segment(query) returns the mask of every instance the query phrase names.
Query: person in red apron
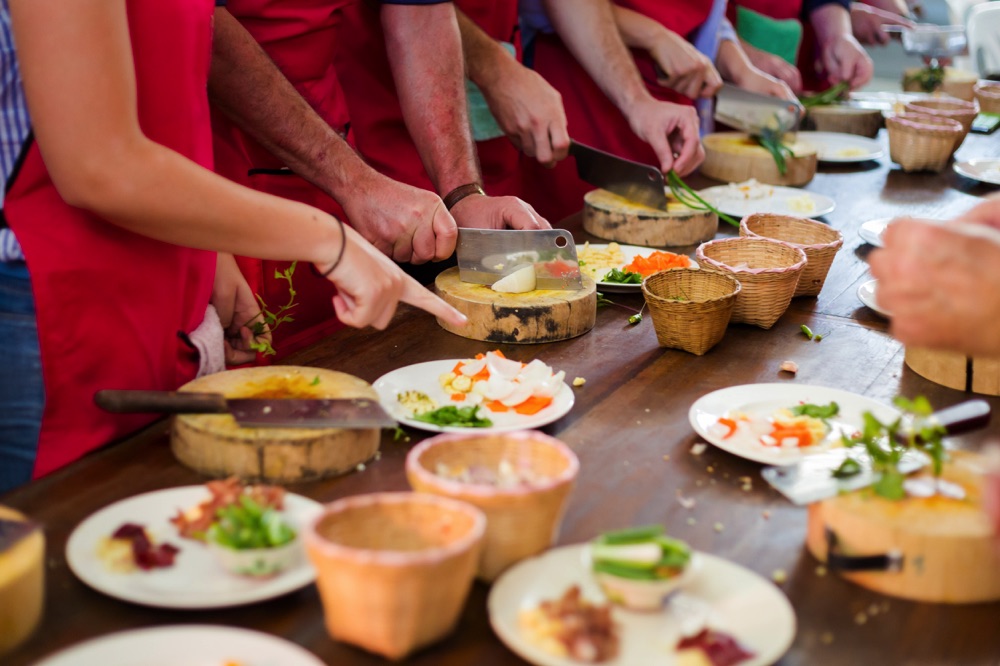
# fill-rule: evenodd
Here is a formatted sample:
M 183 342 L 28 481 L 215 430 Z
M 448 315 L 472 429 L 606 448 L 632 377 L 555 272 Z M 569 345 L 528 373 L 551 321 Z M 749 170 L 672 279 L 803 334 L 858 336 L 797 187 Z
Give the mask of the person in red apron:
M 211 54 L 213 0 L 106 3 L 79 4 L 70 0 L 11 0 L 4 60 L 5 80 L 25 83 L 7 91 L 7 99 L 24 97 L 35 137 L 26 135 L 18 163 L 9 171 L 3 206 L 4 273 L 0 273 L 0 319 L 9 317 L 6 277 L 17 263 L 11 250 L 15 244 L 30 279 L 40 370 L 44 386 L 44 411 L 34 439 L 11 442 L 0 427 L 0 470 L 32 460 L 33 476 L 41 476 L 150 422 L 155 417 L 110 415 L 99 410 L 92 401 L 95 391 L 106 388 L 172 390 L 196 376 L 200 360 L 185 338 L 205 323 L 210 299 L 238 318 L 226 323 L 237 329 L 253 305 L 216 250 L 311 261 L 342 289 L 335 306 L 341 319 L 352 325 L 386 327 L 398 300 L 406 300 L 460 323 L 464 318 L 409 278 L 349 229 L 315 209 L 248 191 L 211 173 L 212 142 L 206 86 Z M 12 419 L 10 401 L 0 402 L 0 422 Z M 7 487 L 27 479 L 2 478 Z M 30 374 L 33 368 L 10 361 Z

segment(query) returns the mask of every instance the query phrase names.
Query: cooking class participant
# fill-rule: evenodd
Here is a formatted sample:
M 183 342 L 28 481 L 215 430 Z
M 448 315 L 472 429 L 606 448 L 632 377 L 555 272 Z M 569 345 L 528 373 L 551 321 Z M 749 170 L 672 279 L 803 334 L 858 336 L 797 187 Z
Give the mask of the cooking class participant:
M 173 390 L 203 370 L 221 368 L 223 326 L 236 338 L 228 360 L 245 360 L 245 324 L 259 312 L 229 253 L 309 261 L 340 288 L 334 310 L 347 325 L 386 327 L 400 299 L 460 324 L 465 318 L 421 287 L 351 229 L 317 209 L 245 189 L 213 173 L 207 87 L 214 6 L 213 0 L 98 2 L 9 0 L 0 6 L 0 44 L 3 51 L 5 139 L 2 163 L 7 183 L 0 236 L 0 317 L 15 339 L 15 353 L 7 355 L 7 373 L 19 381 L 16 395 L 6 392 L 0 400 L 0 488 L 6 489 L 50 472 L 88 452 L 148 424 L 154 416 L 106 414 L 93 404 L 93 392 L 105 388 Z
M 362 234 L 397 261 L 418 263 L 450 257 L 456 231 L 447 209 L 468 198 L 454 213 L 459 226 L 545 228 L 549 225 L 522 202 L 510 196 L 482 197 L 478 167 L 466 124 L 460 74 L 462 70 L 459 37 L 447 31 L 456 22 L 451 4 L 396 0 L 365 8 L 354 8 L 344 0 L 233 0 L 222 13 L 215 56 L 226 50 L 234 82 L 229 87 L 243 87 L 244 97 L 227 104 L 226 112 L 237 115 L 252 111 L 256 118 L 235 123 L 255 138 L 216 118 L 217 152 L 221 172 L 268 192 L 314 203 L 327 210 L 339 211 L 335 199 L 343 203 L 349 220 Z M 337 325 L 328 304 L 330 287 L 307 276 L 299 291 L 302 302 L 291 325 L 274 331 L 280 356 L 318 339 Z M 242 61 L 254 56 L 232 19 L 233 15 L 260 44 L 327 126 L 318 128 L 302 102 L 275 107 L 262 106 L 255 97 L 254 87 L 271 90 L 247 77 Z M 428 190 L 452 193 L 446 208 L 423 204 L 419 215 L 412 212 L 415 190 L 384 177 L 372 187 L 359 188 L 357 177 L 330 178 L 339 163 L 323 145 L 342 152 L 345 147 L 335 136 L 348 131 L 368 162 L 392 178 Z M 518 153 L 506 142 L 493 142 L 480 153 L 490 194 L 507 195 L 516 191 Z M 287 296 L 287 284 L 273 275 L 284 267 L 244 261 L 244 268 L 264 292 L 266 301 L 282 302 Z M 395 63 L 405 77 L 414 131 L 437 176 L 428 176 L 401 109 L 392 80 Z M 352 39 L 360 40 L 348 49 L 352 81 L 360 81 L 346 97 L 332 63 Z M 380 22 L 383 11 L 395 22 L 389 31 L 393 41 L 403 46 L 389 61 Z M 398 217 L 378 212 L 383 195 L 401 204 Z M 306 139 L 289 151 L 289 136 Z M 260 128 L 270 128 L 272 140 L 259 138 Z M 438 95 L 443 86 L 451 86 L 457 93 Z M 282 126 L 277 132 L 269 119 L 280 118 Z M 454 55 L 441 57 L 439 51 L 453 47 Z M 354 106 L 356 122 L 350 124 L 349 104 Z M 223 48 L 222 44 L 239 44 L 239 50 Z M 434 103 L 426 104 L 429 89 Z M 436 68 L 422 67 L 432 61 Z M 501 13 L 502 3 L 492 13 Z
M 861 35 L 865 43 L 888 36 L 880 27 L 893 23 L 884 10 L 848 0 L 732 0 L 727 11 L 729 19 L 736 27 L 748 56 L 756 67 L 783 81 L 795 92 L 822 90 L 845 80 L 852 89 L 863 85 L 871 79 L 874 69 L 871 59 L 854 34 Z M 896 25 L 913 25 L 908 20 L 900 18 Z

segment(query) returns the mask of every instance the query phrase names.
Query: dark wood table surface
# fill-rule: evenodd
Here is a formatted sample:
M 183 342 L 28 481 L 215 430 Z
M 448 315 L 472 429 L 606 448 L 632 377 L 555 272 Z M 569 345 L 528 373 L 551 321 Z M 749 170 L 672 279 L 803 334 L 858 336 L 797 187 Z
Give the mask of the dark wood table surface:
M 720 344 L 704 357 L 658 348 L 650 317 L 634 328 L 625 322 L 629 313 L 617 307 L 600 308 L 595 329 L 577 339 L 535 346 L 500 345 L 505 353 L 519 359 L 539 358 L 572 378 L 586 377 L 570 413 L 544 429 L 578 452 L 582 468 L 562 526 L 559 544 L 581 543 L 605 529 L 658 522 L 696 548 L 730 559 L 769 578 L 778 569 L 788 573 L 782 587 L 798 615 L 797 637 L 780 664 L 1000 664 L 1000 603 L 956 606 L 915 603 L 884 597 L 831 575 L 819 576 L 816 562 L 804 548 L 806 512 L 783 499 L 759 478 L 760 466 L 711 447 L 698 457 L 689 451 L 699 439 L 688 424 L 688 409 L 698 397 L 721 387 L 762 382 L 815 384 L 846 389 L 886 403 L 896 394 L 925 394 L 940 408 L 970 397 L 925 380 L 904 366 L 902 346 L 887 334 L 887 323 L 857 301 L 856 288 L 869 278 L 864 257 L 872 249 L 857 236 L 860 225 L 869 219 L 902 215 L 948 218 L 969 208 L 994 189 L 953 174 L 905 174 L 885 159 L 858 165 L 824 166 L 806 189 L 835 197 L 838 208 L 825 219 L 846 238 L 819 298 L 799 298 L 771 330 L 733 324 Z M 47 593 L 44 620 L 32 639 L 1 661 L 7 666 L 23 666 L 79 641 L 120 630 L 178 623 L 226 624 L 263 630 L 305 646 L 330 665 L 379 664 L 383 659 L 331 640 L 324 630 L 320 603 L 314 586 L 268 602 L 225 610 L 184 612 L 129 605 L 88 588 L 67 569 L 64 551 L 69 534 L 82 519 L 108 504 L 144 491 L 205 482 L 204 478 L 177 463 L 169 450 L 166 426 L 162 422 L 139 435 L 95 453 L 58 472 L 0 497 L 0 502 L 23 511 L 44 525 L 47 539 Z M 447 334 L 427 315 L 404 306 L 386 331 L 344 331 L 286 361 L 344 371 L 370 381 L 404 365 L 440 359 L 469 357 L 497 346 Z M 491 633 L 486 610 L 487 586 L 476 583 L 455 634 L 407 660 L 420 665 L 524 664 Z M 387 430 L 381 445 L 381 459 L 343 477 L 293 486 L 293 491 L 325 502 L 357 493 L 408 489 L 402 467 L 406 452 L 425 435 L 411 431 L 411 443 L 395 442 Z M 971 135 L 957 158 L 1000 157 L 1000 138 Z M 962 448 L 977 448 L 1000 427 L 996 419 L 991 429 L 954 440 Z M 802 323 L 826 335 L 820 343 L 810 342 L 799 332 Z M 793 379 L 777 369 L 784 359 L 798 362 L 799 372 Z M 613 300 L 638 309 L 642 295 L 615 295 Z M 696 507 L 685 510 L 677 499 L 678 491 L 696 500 Z M 566 222 L 580 240 L 586 239 L 577 216 Z M 741 490 L 741 476 L 754 478 L 752 492 Z M 857 622 L 874 604 L 879 613 Z M 693 177 L 695 187 L 714 183 Z

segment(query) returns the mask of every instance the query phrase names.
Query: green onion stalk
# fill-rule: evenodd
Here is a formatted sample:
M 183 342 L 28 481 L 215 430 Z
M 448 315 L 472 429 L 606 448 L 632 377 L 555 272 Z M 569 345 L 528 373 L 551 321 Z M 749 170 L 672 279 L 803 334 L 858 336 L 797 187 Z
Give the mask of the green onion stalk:
M 709 211 L 715 213 L 719 218 L 736 227 L 739 227 L 739 221 L 723 213 L 704 199 L 695 191 L 686 184 L 673 169 L 667 175 L 667 183 L 673 197 L 686 206 L 695 210 Z

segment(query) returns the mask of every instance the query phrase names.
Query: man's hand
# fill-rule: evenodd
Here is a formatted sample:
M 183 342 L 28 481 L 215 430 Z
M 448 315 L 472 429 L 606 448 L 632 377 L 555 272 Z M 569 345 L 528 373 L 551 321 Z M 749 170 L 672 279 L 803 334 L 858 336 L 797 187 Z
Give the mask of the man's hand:
M 873 62 L 863 48 L 852 35 L 843 35 L 833 41 L 828 48 L 821 49 L 821 61 L 822 69 L 834 83 L 846 81 L 852 89 L 862 86 L 870 80 L 874 71 Z
M 439 196 L 428 191 L 395 181 L 371 170 L 362 182 L 356 184 L 355 188 L 341 199 L 345 212 L 353 227 L 367 240 L 382 252 L 398 262 L 411 262 L 416 264 L 446 259 L 453 253 L 457 239 L 457 229 L 455 221 L 445 208 Z
M 494 197 L 473 194 L 462 199 L 452 207 L 452 214 L 460 228 L 498 229 L 510 229 L 527 230 L 550 229 L 551 225 L 528 204 L 520 199 L 512 196 Z
M 793 93 L 800 94 L 803 90 L 801 74 L 797 68 L 780 57 L 752 46 L 745 42 L 741 42 L 743 49 L 752 65 L 764 73 L 785 83 Z
M 853 34 L 860 43 L 866 45 L 886 45 L 890 40 L 890 35 L 883 28 L 890 25 L 912 28 L 914 23 L 903 16 L 859 2 L 852 2 L 851 7 L 851 21 Z
M 1000 244 L 939 223 L 910 219 L 893 221 L 883 235 L 884 249 L 873 252 L 869 259 L 872 273 L 879 281 L 877 295 L 880 305 L 892 314 L 892 332 L 902 343 L 950 350 L 967 354 L 997 356 L 1000 351 Z M 957 221 L 968 225 L 966 218 Z
M 650 55 L 666 76 L 660 79 L 661 84 L 691 99 L 713 97 L 722 84 L 722 79 L 711 60 L 699 51 L 684 38 L 669 30 L 658 31 L 659 37 L 649 50 Z
M 567 156 L 570 142 L 567 130 L 567 121 L 560 94 L 544 78 L 505 54 L 499 61 L 489 83 L 480 87 L 490 109 L 501 128 L 517 148 L 544 165 L 550 167 Z
M 704 160 L 704 151 L 700 141 L 698 116 L 694 108 L 660 101 L 651 97 L 627 108 L 627 116 L 632 130 L 652 147 L 660 161 L 660 168 L 665 174 L 672 169 L 683 176 L 692 172 Z
M 215 307 L 224 330 L 225 361 L 227 365 L 238 365 L 251 362 L 256 358 L 256 351 L 250 347 L 255 337 L 248 324 L 258 321 L 263 322 L 260 306 L 231 254 L 217 253 L 217 269 L 210 303 Z M 271 338 L 270 330 L 259 336 L 270 342 Z

